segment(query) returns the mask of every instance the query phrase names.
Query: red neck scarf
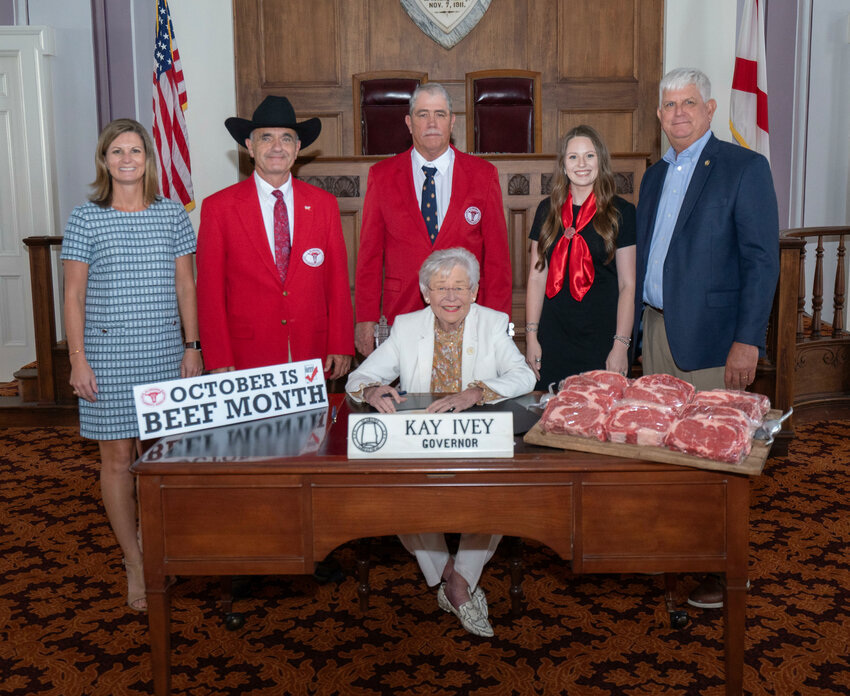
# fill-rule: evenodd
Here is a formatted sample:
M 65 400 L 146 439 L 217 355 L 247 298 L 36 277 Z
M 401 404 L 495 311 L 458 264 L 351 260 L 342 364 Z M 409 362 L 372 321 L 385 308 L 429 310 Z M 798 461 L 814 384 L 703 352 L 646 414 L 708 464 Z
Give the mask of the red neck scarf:
M 581 301 L 593 283 L 595 275 L 593 261 L 586 241 L 579 233 L 593 218 L 597 210 L 595 196 L 592 191 L 581 207 L 574 225 L 572 195 L 570 191 L 562 207 L 561 217 L 565 233 L 557 243 L 552 253 L 546 287 L 546 297 L 553 298 L 563 287 L 566 268 L 569 266 L 569 292 L 576 301 Z

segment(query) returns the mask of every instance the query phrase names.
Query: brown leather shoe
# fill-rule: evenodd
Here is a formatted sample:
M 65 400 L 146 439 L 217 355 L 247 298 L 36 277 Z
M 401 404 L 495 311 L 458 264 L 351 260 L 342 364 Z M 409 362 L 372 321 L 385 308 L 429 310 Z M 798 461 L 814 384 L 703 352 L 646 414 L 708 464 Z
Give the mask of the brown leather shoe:
M 720 576 L 714 574 L 710 574 L 705 576 L 701 582 L 690 594 L 687 601 L 689 605 L 703 609 L 717 609 L 723 607 L 724 585 Z

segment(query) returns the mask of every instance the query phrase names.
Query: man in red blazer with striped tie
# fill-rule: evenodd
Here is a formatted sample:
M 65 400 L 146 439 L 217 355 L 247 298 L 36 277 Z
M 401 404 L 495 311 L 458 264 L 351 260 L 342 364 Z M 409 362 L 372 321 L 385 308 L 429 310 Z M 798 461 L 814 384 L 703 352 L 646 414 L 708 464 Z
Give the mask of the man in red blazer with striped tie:
M 382 314 L 391 325 L 396 315 L 419 310 L 425 306 L 418 284 L 418 271 L 425 258 L 435 250 L 461 246 L 472 252 L 478 259 L 482 271 L 477 303 L 510 314 L 512 302 L 512 279 L 503 202 L 496 168 L 487 161 L 461 152 L 449 144 L 455 119 L 450 98 L 442 84 L 430 82 L 419 86 L 411 97 L 410 113 L 405 119 L 414 141 L 410 150 L 375 164 L 370 168 L 364 205 L 355 282 L 355 302 L 356 310 L 355 343 L 360 354 L 369 355 L 375 348 L 374 329 Z M 423 190 L 427 200 L 434 203 L 433 216 L 423 212 Z
M 333 195 L 292 177 L 290 171 L 301 148 L 310 145 L 320 134 L 321 123 L 317 117 L 297 124 L 293 107 L 285 97 L 268 96 L 255 111 L 252 119 L 230 118 L 224 123 L 238 144 L 246 146 L 255 166 L 253 176 L 204 199 L 197 249 L 199 325 L 205 364 L 211 371 L 226 371 L 318 358 L 323 360 L 327 379 L 336 379 L 348 372 L 353 354 L 353 321 L 346 250 L 337 202 Z

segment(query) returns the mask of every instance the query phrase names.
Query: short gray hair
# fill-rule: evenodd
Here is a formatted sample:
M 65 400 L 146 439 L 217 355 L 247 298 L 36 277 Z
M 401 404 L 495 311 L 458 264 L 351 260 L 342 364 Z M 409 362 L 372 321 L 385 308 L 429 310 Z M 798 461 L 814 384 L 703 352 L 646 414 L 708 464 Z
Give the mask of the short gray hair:
M 459 266 L 466 271 L 469 279 L 470 287 L 474 289 L 478 287 L 480 278 L 480 265 L 474 254 L 462 247 L 455 247 L 432 252 L 423 263 L 419 272 L 419 279 L 420 289 L 424 295 L 429 288 L 428 284 L 434 274 L 448 275 L 454 267 Z
M 450 115 L 452 112 L 452 100 L 444 86 L 436 82 L 425 82 L 416 87 L 409 100 L 409 115 L 413 116 L 414 106 L 419 95 L 424 92 L 429 94 L 442 96 L 446 101 Z
M 663 102 L 663 95 L 665 91 L 685 89 L 688 85 L 695 85 L 699 91 L 704 102 L 707 102 L 711 97 L 711 84 L 707 75 L 699 69 L 693 68 L 677 68 L 668 72 L 661 80 L 659 86 L 659 107 Z

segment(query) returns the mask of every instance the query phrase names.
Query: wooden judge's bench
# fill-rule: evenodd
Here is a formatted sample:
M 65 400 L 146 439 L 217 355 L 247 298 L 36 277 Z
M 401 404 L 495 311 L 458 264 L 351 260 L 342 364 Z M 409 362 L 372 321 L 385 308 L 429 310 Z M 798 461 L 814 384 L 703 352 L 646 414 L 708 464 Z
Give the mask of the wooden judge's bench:
M 512 320 L 516 327 L 516 340 L 520 348 L 524 350 L 525 302 L 525 289 L 529 269 L 528 236 L 537 206 L 551 191 L 551 184 L 556 158 L 555 154 L 525 154 L 521 155 L 478 155 L 494 164 L 498 171 L 506 219 L 510 257 L 512 269 L 513 303 Z M 353 294 L 357 251 L 359 247 L 362 213 L 369 168 L 384 157 L 303 158 L 299 159 L 294 170 L 297 177 L 335 195 L 338 201 L 349 260 L 349 274 Z M 612 154 L 613 169 L 619 195 L 636 205 L 640 183 L 650 155 L 646 153 Z

